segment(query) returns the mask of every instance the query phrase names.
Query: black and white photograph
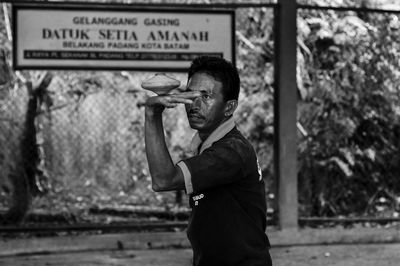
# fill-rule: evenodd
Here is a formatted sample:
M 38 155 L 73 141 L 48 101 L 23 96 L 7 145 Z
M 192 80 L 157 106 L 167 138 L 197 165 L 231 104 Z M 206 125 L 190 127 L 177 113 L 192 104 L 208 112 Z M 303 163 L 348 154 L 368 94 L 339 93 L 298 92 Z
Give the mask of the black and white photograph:
M 9 266 L 374 266 L 399 266 L 400 260 L 400 0 L 24 0 L 0 0 L 0 265 Z

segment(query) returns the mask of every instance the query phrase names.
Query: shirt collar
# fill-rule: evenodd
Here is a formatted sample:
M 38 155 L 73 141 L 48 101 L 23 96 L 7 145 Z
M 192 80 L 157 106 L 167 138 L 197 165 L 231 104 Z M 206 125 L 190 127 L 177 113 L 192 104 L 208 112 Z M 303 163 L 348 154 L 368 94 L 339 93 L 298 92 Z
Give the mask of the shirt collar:
M 235 127 L 235 122 L 233 116 L 224 122 L 215 129 L 208 137 L 204 142 L 203 145 L 198 132 L 195 134 L 192 140 L 190 147 L 191 151 L 196 154 L 201 153 L 206 149 L 210 147 L 213 143 L 219 140 L 223 137 Z M 202 144 L 200 151 L 198 151 L 198 147 Z

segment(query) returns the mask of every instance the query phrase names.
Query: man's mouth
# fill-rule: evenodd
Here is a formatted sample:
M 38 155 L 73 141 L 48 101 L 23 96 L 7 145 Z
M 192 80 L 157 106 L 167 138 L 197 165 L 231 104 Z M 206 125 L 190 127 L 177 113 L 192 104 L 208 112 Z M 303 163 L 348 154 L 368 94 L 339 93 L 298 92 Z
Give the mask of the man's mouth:
M 201 114 L 193 113 L 189 113 L 188 117 L 190 118 L 188 119 L 201 119 L 204 117 L 200 115 Z

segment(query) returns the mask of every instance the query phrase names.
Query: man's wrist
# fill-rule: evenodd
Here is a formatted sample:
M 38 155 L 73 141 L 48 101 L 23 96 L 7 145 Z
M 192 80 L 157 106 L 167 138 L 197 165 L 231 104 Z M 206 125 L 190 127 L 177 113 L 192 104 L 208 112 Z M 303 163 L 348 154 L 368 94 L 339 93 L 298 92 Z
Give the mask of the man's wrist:
M 145 109 L 145 115 L 149 117 L 160 116 L 162 113 L 164 109 L 163 107 L 159 106 L 146 106 Z

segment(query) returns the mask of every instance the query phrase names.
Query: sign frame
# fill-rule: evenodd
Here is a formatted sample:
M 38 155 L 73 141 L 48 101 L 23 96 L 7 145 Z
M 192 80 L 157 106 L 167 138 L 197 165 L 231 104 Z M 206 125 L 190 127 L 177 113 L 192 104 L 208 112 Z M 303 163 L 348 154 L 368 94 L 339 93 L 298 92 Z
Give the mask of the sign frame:
M 230 36 L 231 40 L 226 41 L 231 45 L 230 49 L 231 53 L 229 60 L 235 65 L 236 61 L 235 9 L 219 8 L 195 8 L 170 7 L 153 5 L 147 6 L 136 6 L 120 4 L 97 4 L 76 2 L 67 4 L 41 3 L 12 3 L 13 49 L 13 68 L 16 70 L 79 70 L 103 70 L 118 71 L 125 70 L 148 71 L 185 72 L 189 66 L 190 60 L 182 60 L 182 62 L 187 62 L 187 66 L 178 67 L 174 66 L 170 67 L 166 66 L 158 67 L 153 59 L 153 67 L 150 63 L 145 66 L 135 66 L 135 61 L 129 66 L 118 66 L 115 60 L 111 60 L 110 66 L 82 65 L 82 60 L 78 60 L 72 65 L 54 65 L 33 64 L 25 65 L 18 60 L 19 53 L 24 51 L 19 51 L 18 31 L 18 12 L 21 10 L 34 10 L 45 11 L 49 10 L 64 11 L 90 11 L 97 12 L 95 11 L 124 12 L 144 13 L 165 14 L 216 14 L 229 16 L 230 22 Z M 191 55 L 197 55 L 206 54 L 203 52 L 196 53 L 192 52 Z M 154 54 L 160 53 L 168 54 L 164 52 L 154 52 Z M 165 62 L 172 62 L 173 60 L 167 61 Z

